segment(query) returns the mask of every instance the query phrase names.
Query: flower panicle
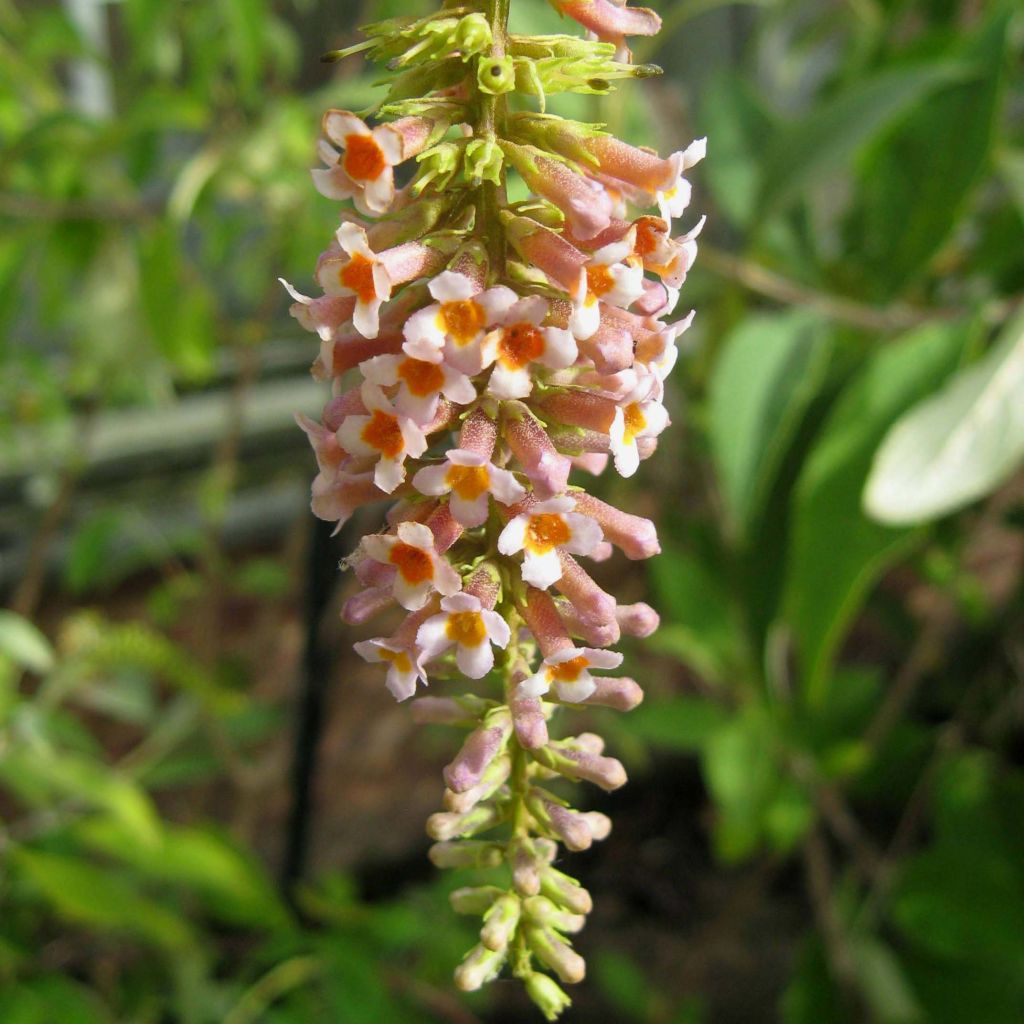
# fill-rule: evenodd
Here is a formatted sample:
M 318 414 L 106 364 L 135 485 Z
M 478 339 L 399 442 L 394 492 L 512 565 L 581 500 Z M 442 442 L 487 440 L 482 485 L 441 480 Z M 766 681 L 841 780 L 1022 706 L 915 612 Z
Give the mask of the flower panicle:
M 584 781 L 609 792 L 626 783 L 626 772 L 595 734 L 556 732 L 563 709 L 599 707 L 630 711 L 644 696 L 635 680 L 619 675 L 621 636 L 648 637 L 658 626 L 657 612 L 647 604 L 621 604 L 595 580 L 588 563 L 654 557 L 660 550 L 654 523 L 593 497 L 573 475 L 634 474 L 668 427 L 664 387 L 693 314 L 675 319 L 680 290 L 697 254 L 702 218 L 673 233 L 691 202 L 688 172 L 704 155 L 704 139 L 668 156 L 627 144 L 603 128 L 545 114 L 544 96 L 561 91 L 602 92 L 616 80 L 652 73 L 632 63 L 626 38 L 658 31 L 656 13 L 615 0 L 550 0 L 585 29 L 588 37 L 509 35 L 508 0 L 465 0 L 422 18 L 398 18 L 367 27 L 366 41 L 328 58 L 361 51 L 390 71 L 389 92 L 373 123 L 348 110 L 325 113 L 313 185 L 339 205 L 339 225 L 314 269 L 319 295 L 307 296 L 290 286 L 292 315 L 320 339 L 313 374 L 334 389 L 319 422 L 299 417 L 317 458 L 312 512 L 340 527 L 361 507 L 390 500 L 383 524 L 346 559 L 358 584 L 341 613 L 354 626 L 385 618 L 391 625 L 354 646 L 361 658 L 379 665 L 396 700 L 412 699 L 415 720 L 465 728 L 466 740 L 445 770 L 442 807 L 427 823 L 433 863 L 440 868 L 505 869 L 507 883 L 467 886 L 452 893 L 453 910 L 481 918 L 480 938 L 454 973 L 457 987 L 473 991 L 506 970 L 519 978 L 546 1018 L 553 1021 L 570 1003 L 561 986 L 580 982 L 586 966 L 570 942 L 592 908 L 590 896 L 578 881 L 555 866 L 559 849 L 584 850 L 608 836 L 612 823 L 603 814 L 571 807 L 564 783 Z M 475 692 L 424 695 L 427 681 L 478 680 Z M 516 174 L 531 197 L 509 203 L 505 183 Z M 535 111 L 508 109 L 512 92 L 534 99 Z

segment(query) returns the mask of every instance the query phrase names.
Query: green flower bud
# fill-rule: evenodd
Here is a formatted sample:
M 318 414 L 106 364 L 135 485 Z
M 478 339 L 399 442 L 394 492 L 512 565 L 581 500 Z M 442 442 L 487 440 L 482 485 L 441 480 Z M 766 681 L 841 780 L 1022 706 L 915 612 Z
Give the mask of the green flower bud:
M 496 886 L 481 886 L 479 887 L 464 887 L 453 891 L 449 896 L 449 902 L 455 912 L 459 914 L 478 916 L 485 914 L 497 898 L 505 895 L 504 891 Z
M 547 975 L 539 973 L 531 973 L 525 980 L 525 987 L 530 998 L 549 1022 L 554 1022 L 567 1009 L 571 1006 L 571 999 L 552 978 Z
M 464 60 L 472 55 L 484 52 L 490 49 L 493 43 L 493 38 L 490 26 L 485 16 L 479 13 L 474 13 L 461 18 L 452 39 L 453 47 L 463 52 Z
M 492 951 L 481 944 L 473 947 L 456 970 L 454 976 L 456 986 L 462 991 L 476 991 L 498 974 L 505 959 L 505 953 Z
M 432 147 L 417 157 L 420 168 L 413 186 L 413 192 L 417 195 L 432 182 L 437 190 L 445 188 L 460 167 L 462 155 L 462 147 L 452 142 L 443 142 Z
M 521 913 L 521 901 L 515 894 L 508 893 L 495 901 L 484 916 L 484 926 L 480 933 L 481 942 L 490 950 L 499 951 L 506 949 L 516 929 Z
M 468 142 L 465 149 L 464 165 L 464 175 L 469 184 L 474 185 L 486 180 L 500 185 L 500 176 L 503 164 L 503 154 L 500 145 L 492 139 L 477 138 Z
M 485 93 L 492 95 L 499 95 L 513 91 L 516 86 L 516 77 L 512 58 L 507 56 L 500 58 L 481 58 L 478 63 L 477 78 L 479 88 Z

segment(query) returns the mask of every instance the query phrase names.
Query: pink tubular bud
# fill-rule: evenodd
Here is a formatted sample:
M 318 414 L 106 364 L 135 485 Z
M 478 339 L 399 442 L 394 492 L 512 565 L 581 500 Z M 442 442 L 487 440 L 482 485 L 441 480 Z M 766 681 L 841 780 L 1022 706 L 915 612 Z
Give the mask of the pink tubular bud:
M 559 234 L 525 217 L 515 217 L 508 220 L 506 228 L 508 239 L 527 263 L 538 268 L 561 288 L 571 291 L 575 288 L 588 257 Z
M 524 471 L 533 484 L 537 497 L 543 500 L 564 492 L 572 466 L 570 460 L 556 450 L 549 437 L 535 417 L 521 402 L 507 402 L 505 408 L 512 407 L 505 421 L 506 439 L 514 455 L 519 459 Z
M 628 559 L 635 560 L 648 558 L 661 553 L 655 526 L 651 520 L 623 512 L 584 492 L 574 492 L 577 512 L 589 516 L 598 522 L 606 538 L 621 549 Z
M 492 563 L 485 562 L 478 566 L 469 578 L 464 588 L 465 592 L 473 596 L 477 597 L 483 607 L 489 610 L 493 610 L 499 597 L 501 585 L 498 570 Z
M 626 369 L 632 365 L 634 356 L 634 338 L 629 332 L 606 316 L 602 316 L 597 331 L 587 339 L 578 341 L 579 349 L 583 355 L 590 359 L 600 374 L 614 374 Z
M 448 504 L 439 506 L 427 519 L 426 524 L 433 534 L 435 549 L 439 554 L 445 552 L 460 538 L 464 531 L 464 527 L 455 519 Z
M 518 742 L 524 749 L 531 750 L 540 748 L 547 744 L 549 736 L 540 698 L 511 696 L 509 703 L 515 732 Z
M 388 274 L 393 288 L 401 284 L 423 277 L 433 276 L 442 270 L 446 261 L 446 256 L 437 249 L 418 242 L 410 242 L 385 250 L 379 254 L 379 260 Z
M 581 390 L 555 392 L 546 397 L 539 404 L 542 412 L 557 422 L 566 424 L 607 434 L 615 418 L 616 404 L 612 400 L 593 393 Z
M 496 706 L 492 702 L 470 694 L 465 694 L 459 697 L 418 697 L 411 704 L 414 720 L 419 724 L 439 724 L 461 726 L 472 726 L 478 723 L 480 717 Z
M 345 523 L 357 508 L 383 500 L 384 496 L 376 486 L 372 473 L 350 476 L 346 474 L 331 476 L 321 473 L 314 480 L 312 487 L 311 509 L 315 517 L 325 521 L 338 523 L 339 527 Z
M 586 850 L 591 846 L 594 838 L 586 820 L 582 814 L 549 801 L 545 800 L 542 805 L 553 829 L 563 841 L 568 849 L 575 852 Z
M 593 561 L 599 563 L 606 561 L 612 557 L 613 553 L 613 548 L 610 542 L 603 540 L 597 544 L 588 557 Z
M 616 0 L 555 0 L 555 6 L 562 12 L 575 20 L 602 40 L 617 40 L 625 36 L 653 36 L 661 29 L 661 18 L 651 9 L 630 7 Z
M 506 753 L 495 758 L 484 772 L 479 783 L 459 794 L 449 789 L 445 789 L 444 804 L 446 809 L 453 812 L 465 813 L 481 801 L 489 798 L 505 783 L 511 771 L 511 757 Z
M 609 457 L 606 453 L 596 452 L 586 452 L 573 458 L 572 461 L 574 467 L 581 470 L 589 473 L 595 476 L 601 475 L 607 467 L 609 461 Z
M 481 409 L 477 409 L 464 421 L 459 434 L 458 448 L 490 459 L 495 447 L 497 436 L 497 423 Z
M 550 657 L 560 651 L 574 646 L 553 599 L 547 592 L 528 586 L 526 593 L 526 601 L 520 610 L 526 623 L 541 649 L 543 657 Z
M 603 186 L 589 178 L 574 172 L 565 164 L 544 155 L 543 151 L 533 146 L 523 146 L 506 142 L 502 147 L 507 158 L 534 192 L 550 201 L 564 213 L 574 236 L 583 239 L 589 239 L 608 228 L 611 219 L 612 202 Z
M 489 765 L 502 751 L 511 732 L 511 720 L 506 714 L 499 717 L 488 716 L 490 723 L 487 727 L 480 727 L 470 733 L 456 757 L 442 770 L 447 787 L 456 793 L 463 793 L 478 784 Z
M 322 416 L 324 427 L 335 432 L 348 415 L 364 415 L 367 411 L 359 388 L 354 388 L 342 394 L 331 399 L 324 407 Z
M 602 173 L 650 194 L 672 185 L 679 171 L 678 163 L 669 158 L 664 158 L 649 150 L 632 146 L 610 135 L 603 135 L 583 139 L 583 144 L 589 153 L 598 160 Z
M 617 610 L 617 617 L 622 634 L 642 639 L 651 635 L 659 628 L 660 618 L 656 610 L 646 603 L 639 602 L 628 605 L 618 605 Z
M 582 703 L 610 708 L 622 712 L 628 712 L 640 704 L 643 699 L 643 692 L 639 685 L 633 679 L 626 677 L 595 677 L 596 690 Z
M 561 752 L 570 763 L 563 766 L 560 761 L 556 770 L 570 778 L 588 781 L 607 791 L 612 791 L 627 783 L 627 776 L 623 764 L 616 759 L 586 752 L 566 749 Z
M 618 629 L 616 617 L 616 601 L 611 595 L 601 589 L 573 557 L 559 550 L 559 559 L 562 570 L 562 575 L 555 585 L 560 593 L 572 603 L 581 622 L 589 626 L 606 625 L 610 627 L 614 624 L 616 633 Z
M 376 339 L 367 339 L 355 332 L 349 332 L 339 337 L 323 342 L 320 355 L 313 368 L 313 377 L 322 380 L 340 376 L 364 361 L 382 354 L 394 354 L 400 352 L 405 338 L 400 332 L 381 333 Z
M 394 600 L 390 590 L 386 588 L 370 588 L 357 593 L 347 600 L 343 606 L 340 615 L 341 619 L 350 625 L 361 625 L 369 621 L 392 604 Z

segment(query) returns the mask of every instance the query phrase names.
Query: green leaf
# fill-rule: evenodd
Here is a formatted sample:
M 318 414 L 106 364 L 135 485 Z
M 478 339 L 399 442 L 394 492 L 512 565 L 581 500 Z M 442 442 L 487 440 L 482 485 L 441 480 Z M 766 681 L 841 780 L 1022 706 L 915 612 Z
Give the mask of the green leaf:
M 860 184 L 850 244 L 858 251 L 858 262 L 868 274 L 871 297 L 881 302 L 897 295 L 922 272 L 962 217 L 971 193 L 985 172 L 997 125 L 1004 74 L 1008 5 L 997 11 L 962 47 L 959 56 L 982 74 L 935 91 L 880 140 L 860 169 Z
M 81 594 L 92 588 L 98 588 L 116 580 L 120 574 L 116 554 L 118 541 L 122 538 L 124 531 L 124 517 L 121 511 L 114 509 L 105 509 L 88 518 L 76 531 L 71 541 L 64 572 L 66 585 L 74 594 Z
M 40 674 L 47 672 L 53 667 L 55 659 L 53 649 L 43 633 L 27 619 L 11 611 L 0 609 L 0 657 L 5 657 L 21 668 Z
M 711 737 L 706 746 L 703 761 L 705 775 L 709 789 L 716 802 L 715 846 L 719 856 L 728 861 L 738 861 L 754 852 L 764 833 L 764 815 L 777 788 L 778 770 L 775 760 L 775 736 L 772 722 L 762 709 L 754 705 L 749 705 L 733 717 L 730 722 Z
M 695 752 L 703 750 L 717 732 L 725 726 L 729 719 L 727 711 L 720 705 L 706 699 L 691 697 L 678 697 L 663 701 L 649 701 L 632 711 L 627 722 L 629 732 L 654 746 L 676 751 Z
M 752 88 L 738 73 L 723 70 L 715 75 L 704 90 L 701 111 L 701 123 L 714 126 L 714 160 L 702 165 L 704 178 L 717 206 L 734 225 L 741 228 L 749 226 L 756 212 L 760 186 L 760 172 L 762 156 L 772 128 L 771 119 Z
M 847 165 L 853 155 L 895 119 L 935 90 L 967 77 L 971 66 L 960 62 L 944 61 L 883 71 L 814 107 L 807 116 L 779 132 L 766 157 L 759 207 L 763 214 L 774 212 L 812 186 L 829 180 Z
M 0 1020 L 7 1024 L 109 1024 L 113 1019 L 93 992 L 69 978 L 52 975 L 24 979 L 16 984 L 4 986 L 4 991 L 0 993 Z
M 252 856 L 212 830 L 193 827 L 167 827 L 160 843 L 147 846 L 136 845 L 118 824 L 109 820 L 83 823 L 77 834 L 93 848 L 132 866 L 136 870 L 150 877 L 196 889 L 219 917 L 233 923 L 273 928 L 287 927 L 291 918 L 261 866 Z
M 820 706 L 836 650 L 870 586 L 914 538 L 909 532 L 890 529 L 868 520 L 861 511 L 861 495 L 875 449 L 891 424 L 908 406 L 937 387 L 953 368 L 968 334 L 962 324 L 925 326 L 885 346 L 870 358 L 840 396 L 798 480 L 792 518 L 792 541 L 786 576 L 785 616 L 793 629 L 810 701 Z
M 1010 322 L 998 344 L 981 362 L 956 374 L 942 391 L 911 408 L 890 430 L 877 453 L 864 494 L 865 510 L 880 522 L 893 525 L 907 525 L 930 520 L 956 510 L 996 489 L 1024 460 L 1024 312 Z
M 136 935 L 159 946 L 183 950 L 195 942 L 191 932 L 179 915 L 144 895 L 121 874 L 95 866 L 75 857 L 21 847 L 14 852 L 14 865 L 35 887 L 59 915 L 73 922 L 102 930 Z
M 652 561 L 650 568 L 652 581 L 663 616 L 663 626 L 648 642 L 654 649 L 670 655 L 691 666 L 704 677 L 711 680 L 723 680 L 742 658 L 738 649 L 739 633 L 730 597 L 720 579 L 692 555 L 678 547 L 671 546 L 663 538 L 663 556 Z
M 711 379 L 709 399 L 709 430 L 712 453 L 735 532 L 743 537 L 761 505 L 804 413 L 821 385 L 831 352 L 831 339 L 818 316 L 800 310 L 783 313 L 756 315 L 743 320 L 725 341 Z
M 1024 220 L 1024 149 L 1005 149 L 998 155 L 998 169 L 1013 202 L 1021 219 Z

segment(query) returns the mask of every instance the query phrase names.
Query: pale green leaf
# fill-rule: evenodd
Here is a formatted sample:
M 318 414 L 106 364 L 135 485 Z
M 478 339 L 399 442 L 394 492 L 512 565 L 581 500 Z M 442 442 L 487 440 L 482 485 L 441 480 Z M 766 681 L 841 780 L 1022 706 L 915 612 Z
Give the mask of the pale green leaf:
M 6 657 L 22 668 L 38 673 L 48 672 L 54 665 L 54 652 L 48 640 L 36 626 L 23 617 L 11 611 L 0 609 L 0 657 Z
M 864 506 L 869 515 L 884 524 L 907 525 L 930 520 L 960 508 L 997 488 L 1024 459 L 1024 313 L 1011 322 L 992 351 L 981 362 L 955 375 L 943 390 L 910 409 L 891 429 L 877 452 L 864 494 Z

